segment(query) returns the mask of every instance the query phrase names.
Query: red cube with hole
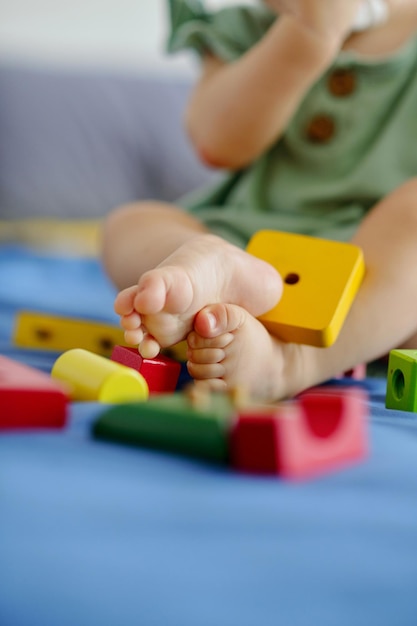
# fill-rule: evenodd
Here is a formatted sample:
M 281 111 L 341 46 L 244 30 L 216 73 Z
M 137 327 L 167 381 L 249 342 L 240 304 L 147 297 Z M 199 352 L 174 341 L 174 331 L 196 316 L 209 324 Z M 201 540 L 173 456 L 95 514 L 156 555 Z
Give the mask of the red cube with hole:
M 181 370 L 181 364 L 173 359 L 161 354 L 152 359 L 143 358 L 136 348 L 118 345 L 114 347 L 111 356 L 112 360 L 136 370 L 144 377 L 148 385 L 150 394 L 165 393 L 175 392 Z
M 368 450 L 367 421 L 367 395 L 361 390 L 329 387 L 311 390 L 299 396 L 296 400 L 271 407 L 250 408 L 239 413 L 231 433 L 231 456 L 233 466 L 239 470 L 252 473 L 269 474 L 277 474 L 285 478 L 294 479 L 307 478 L 336 469 L 342 466 L 365 457 Z

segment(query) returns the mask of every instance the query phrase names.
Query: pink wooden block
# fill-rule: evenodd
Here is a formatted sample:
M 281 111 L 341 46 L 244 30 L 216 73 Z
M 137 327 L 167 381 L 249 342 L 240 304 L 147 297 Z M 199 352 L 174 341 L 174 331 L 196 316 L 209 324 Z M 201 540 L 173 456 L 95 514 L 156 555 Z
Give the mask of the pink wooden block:
M 350 462 L 364 458 L 368 449 L 367 426 L 367 396 L 362 390 L 341 388 L 337 391 L 333 388 L 318 388 L 303 394 L 293 401 L 272 407 L 244 411 L 239 414 L 231 433 L 231 456 L 234 467 L 242 471 L 265 474 L 278 474 L 283 477 L 293 479 L 307 478 L 336 469 Z
M 159 355 L 153 359 L 146 359 L 141 356 L 136 348 L 117 345 L 114 348 L 111 355 L 112 360 L 132 368 L 140 372 L 145 379 L 148 385 L 150 394 L 165 393 L 174 392 L 176 388 L 181 369 L 181 364 L 173 359 L 164 355 Z
M 66 424 L 68 398 L 62 387 L 49 376 L 43 372 L 0 355 L 0 429 L 59 428 Z

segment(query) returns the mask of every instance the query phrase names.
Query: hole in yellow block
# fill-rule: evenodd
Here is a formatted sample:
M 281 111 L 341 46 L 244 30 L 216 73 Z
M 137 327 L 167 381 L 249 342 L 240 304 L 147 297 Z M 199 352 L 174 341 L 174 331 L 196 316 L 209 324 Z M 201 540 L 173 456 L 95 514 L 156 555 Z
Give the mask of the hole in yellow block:
M 40 327 L 35 329 L 35 336 L 41 341 L 48 341 L 52 338 L 52 334 L 53 334 L 49 329 Z
M 290 273 L 285 277 L 284 282 L 289 285 L 293 285 L 298 283 L 300 279 L 299 275 L 295 273 Z

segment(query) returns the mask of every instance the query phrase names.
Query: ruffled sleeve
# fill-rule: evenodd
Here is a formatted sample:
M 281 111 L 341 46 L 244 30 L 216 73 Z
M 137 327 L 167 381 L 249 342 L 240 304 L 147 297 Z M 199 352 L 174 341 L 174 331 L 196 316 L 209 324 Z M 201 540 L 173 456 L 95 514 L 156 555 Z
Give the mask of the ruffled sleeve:
M 169 52 L 176 52 L 186 49 L 192 49 L 201 56 L 208 52 L 226 61 L 232 61 L 238 58 L 262 38 L 275 19 L 275 15 L 268 9 L 262 5 L 256 6 L 227 7 L 216 11 L 207 11 L 203 3 L 199 0 L 168 0 L 171 28 L 167 46 Z

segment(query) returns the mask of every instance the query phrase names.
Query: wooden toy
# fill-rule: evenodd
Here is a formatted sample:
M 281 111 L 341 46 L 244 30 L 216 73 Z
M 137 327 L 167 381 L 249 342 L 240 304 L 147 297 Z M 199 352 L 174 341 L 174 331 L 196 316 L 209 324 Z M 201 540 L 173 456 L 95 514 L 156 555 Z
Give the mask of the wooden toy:
M 367 373 L 367 369 L 366 364 L 360 364 L 349 370 L 347 371 L 342 374 L 338 377 L 335 378 L 349 378 L 353 380 L 364 380 L 366 377 Z
M 252 473 L 269 474 L 276 474 L 289 479 L 309 478 L 319 474 L 333 470 L 349 462 L 364 458 L 367 452 L 366 413 L 366 396 L 361 389 L 352 389 L 318 388 L 299 396 L 296 400 L 275 406 L 249 408 L 240 412 L 231 432 L 231 451 L 232 465 L 238 470 Z
M 392 350 L 389 355 L 387 380 L 386 403 L 386 408 L 391 409 L 396 409 L 404 411 L 417 412 L 417 350 Z
M 321 387 L 309 390 L 292 401 L 273 405 L 244 405 L 241 393 L 206 393 L 194 384 L 183 393 L 163 394 L 152 398 L 146 403 L 125 403 L 106 409 L 93 425 L 93 434 L 96 438 L 156 449 L 198 458 L 217 463 L 232 465 L 236 470 L 250 473 L 278 475 L 290 479 L 308 478 L 334 470 L 342 466 L 365 457 L 368 449 L 367 430 L 367 397 L 365 392 L 356 388 Z
M 230 422 L 233 418 L 234 410 L 229 397 L 224 394 L 211 394 L 208 406 L 195 406 L 195 400 L 185 392 L 157 396 L 142 404 L 122 404 L 108 409 L 98 418 L 93 427 L 93 435 L 97 438 L 111 440 L 139 446 L 157 449 L 192 457 L 196 457 L 213 463 L 224 464 L 228 462 L 229 454 L 228 437 Z
M 60 380 L 67 385 L 72 401 L 95 401 L 109 403 L 138 402 L 147 400 L 149 393 L 148 386 L 143 376 L 131 368 L 94 353 L 81 349 L 72 349 L 61 354 L 52 366 L 51 376 L 56 380 Z
M 51 379 L 48 374 L 0 355 L 0 429 L 62 428 L 66 423 L 68 398 L 61 385 Z
M 254 234 L 247 247 L 248 252 L 270 263 L 278 270 L 284 281 L 283 295 L 277 306 L 259 318 L 269 330 L 284 341 L 307 344 L 322 347 L 329 346 L 336 340 L 363 278 L 365 269 L 362 251 L 356 245 L 275 231 L 264 230 Z
M 136 348 L 116 345 L 111 355 L 112 360 L 134 369 L 142 374 L 148 385 L 150 395 L 161 393 L 167 393 L 175 391 L 181 370 L 181 364 L 173 359 L 161 354 L 152 359 L 143 358 Z
M 28 311 L 21 311 L 16 318 L 13 338 L 14 344 L 20 347 L 62 352 L 74 348 L 82 348 L 109 357 L 115 344 L 124 344 L 124 333 L 122 329 L 116 326 L 96 321 L 64 317 L 53 315 L 46 315 L 40 312 Z

